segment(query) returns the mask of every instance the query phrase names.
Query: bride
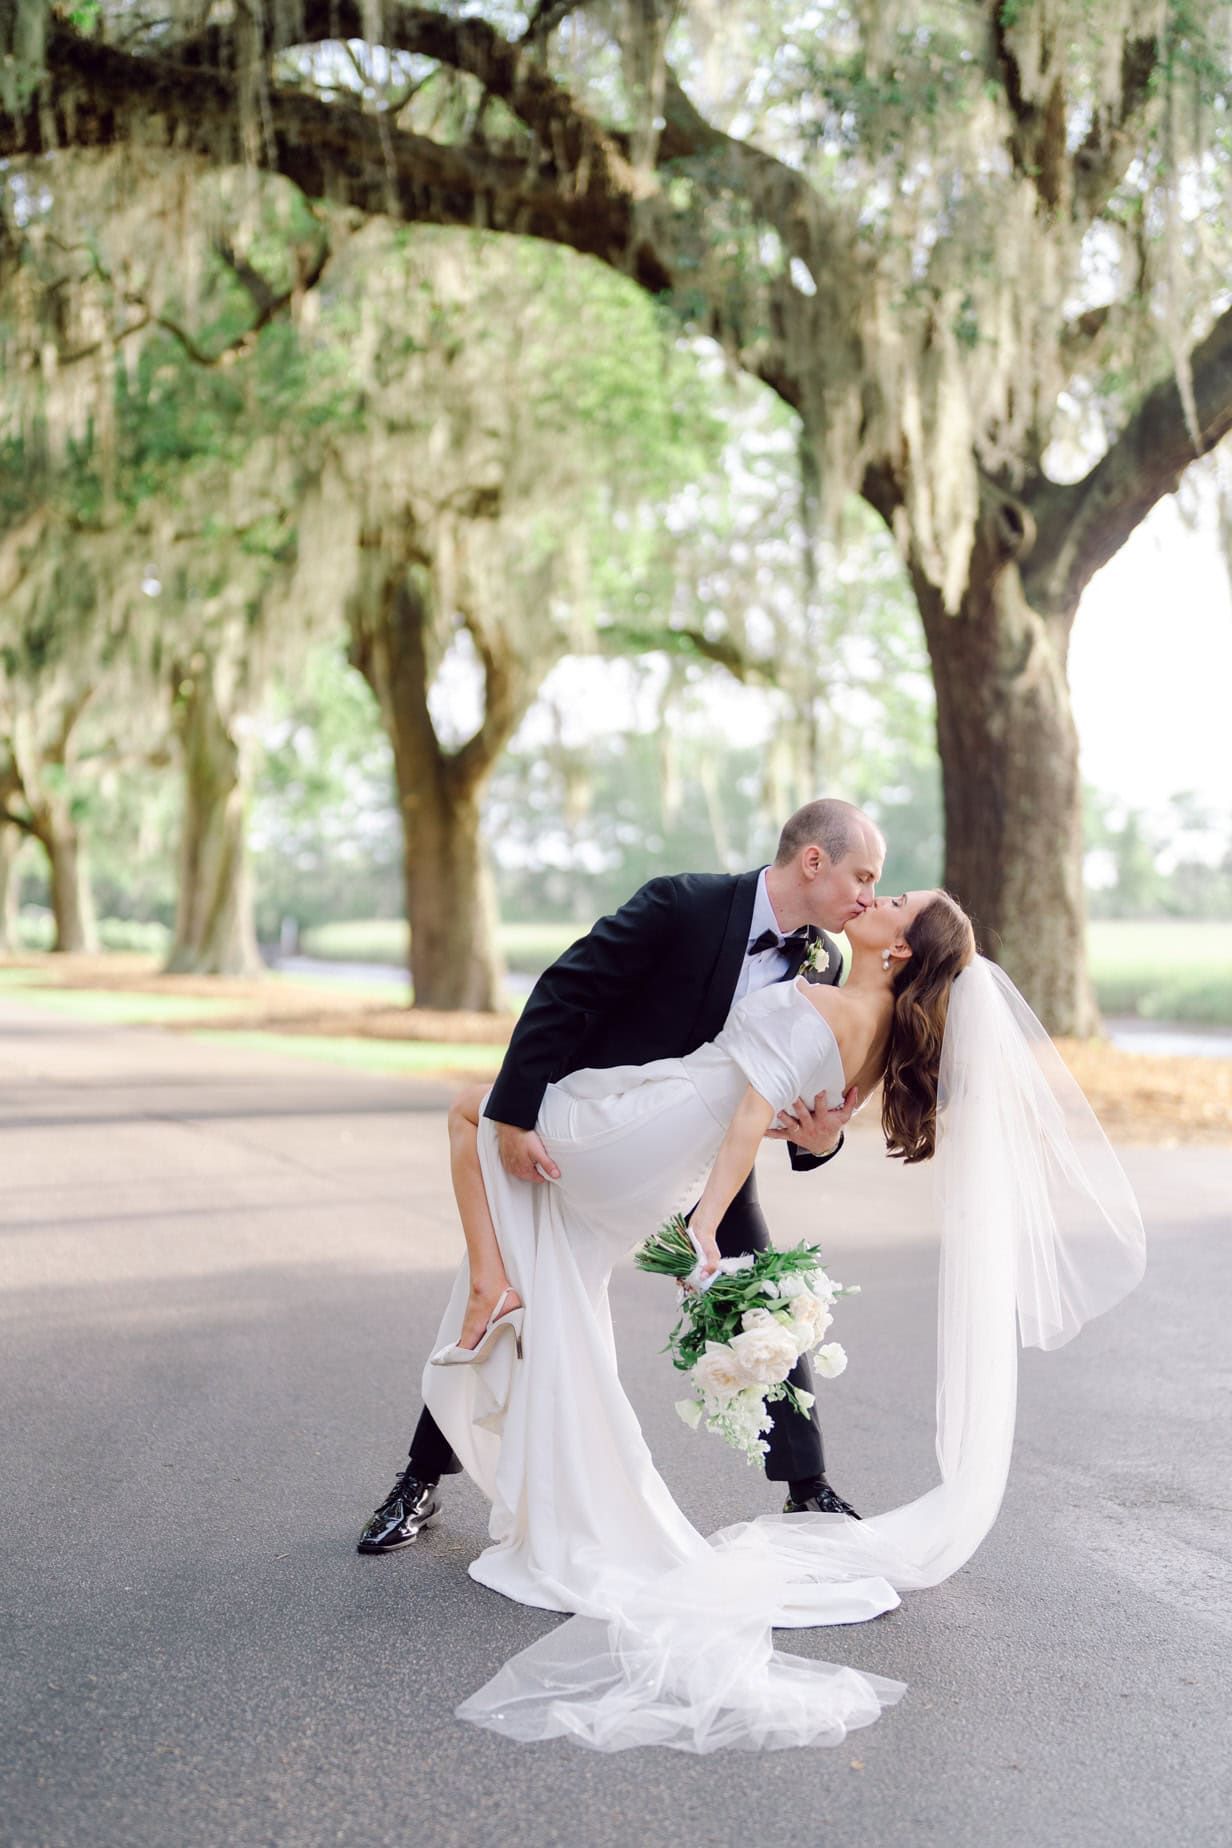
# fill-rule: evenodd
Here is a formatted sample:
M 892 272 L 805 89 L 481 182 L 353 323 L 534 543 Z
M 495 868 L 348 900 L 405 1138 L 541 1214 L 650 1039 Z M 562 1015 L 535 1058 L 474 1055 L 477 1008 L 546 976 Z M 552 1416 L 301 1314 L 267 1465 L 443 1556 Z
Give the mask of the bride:
M 692 1751 L 837 1742 L 901 1696 L 903 1684 L 773 1649 L 772 1628 L 860 1622 L 895 1607 L 902 1591 L 940 1583 L 968 1559 L 996 1517 L 1007 1475 L 1016 1404 L 1015 1314 L 1023 1342 L 1052 1348 L 1131 1289 L 1143 1271 L 1142 1227 L 1128 1183 L 1076 1086 L 1030 1010 L 1000 971 L 977 956 L 971 922 L 947 893 L 926 890 L 879 900 L 847 925 L 853 964 L 843 989 L 786 981 L 737 1003 L 719 1036 L 688 1055 L 639 1066 L 581 1070 L 547 1087 L 536 1128 L 561 1177 L 541 1187 L 508 1176 L 479 1090 L 467 1093 L 450 1112 L 452 1170 L 467 1249 L 424 1381 L 424 1401 L 491 1505 L 490 1545 L 469 1568 L 476 1580 L 524 1603 L 575 1615 L 503 1668 L 458 1713 L 523 1741 L 562 1734 L 605 1751 L 654 1742 Z M 703 1539 L 674 1505 L 619 1382 L 607 1294 L 612 1265 L 671 1214 L 691 1208 L 702 1282 L 719 1264 L 714 1230 L 751 1168 L 769 1124 L 798 1097 L 868 1090 L 880 1079 L 887 1150 L 911 1163 L 936 1155 L 942 1243 L 938 1397 L 939 1486 L 914 1502 L 870 1521 L 810 1513 L 764 1518 Z

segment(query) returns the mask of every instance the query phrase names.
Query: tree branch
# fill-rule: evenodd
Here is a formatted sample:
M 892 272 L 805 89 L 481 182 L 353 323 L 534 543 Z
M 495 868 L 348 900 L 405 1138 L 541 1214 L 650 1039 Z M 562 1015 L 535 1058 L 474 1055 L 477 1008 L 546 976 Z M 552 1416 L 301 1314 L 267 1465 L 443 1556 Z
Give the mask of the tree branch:
M 383 41 L 388 50 L 429 58 L 476 79 L 487 93 L 503 102 L 535 137 L 544 153 L 562 173 L 585 177 L 587 189 L 598 195 L 636 190 L 637 178 L 620 137 L 608 131 L 545 70 L 530 44 L 510 42 L 485 21 L 474 17 L 459 19 L 429 7 L 395 4 L 386 7 Z M 370 18 L 361 0 L 303 0 L 297 9 L 287 9 L 285 29 L 279 33 L 277 17 L 266 36 L 267 56 L 300 45 L 369 37 Z M 218 71 L 233 71 L 238 60 L 233 32 L 215 27 L 195 40 L 183 42 L 175 51 L 175 62 Z
M 389 45 L 436 57 L 478 77 L 536 132 L 542 151 L 519 156 L 462 146 L 446 146 L 406 131 L 396 132 L 358 105 L 350 107 L 274 86 L 263 109 L 260 166 L 289 178 L 310 198 L 329 198 L 370 215 L 388 214 L 401 220 L 512 232 L 559 243 L 596 257 L 655 294 L 671 287 L 670 263 L 635 223 L 635 208 L 647 185 L 626 159 L 617 139 L 598 125 L 523 51 L 509 45 L 480 20 L 455 21 L 427 9 L 402 7 L 394 16 Z M 232 72 L 166 58 L 134 57 L 84 37 L 54 20 L 46 44 L 52 91 L 16 117 L 0 113 L 0 158 L 43 155 L 62 147 L 113 147 L 140 139 L 145 146 L 159 124 L 169 150 L 242 164 L 238 81 Z M 306 37 L 363 31 L 358 7 L 350 0 L 305 0 Z
M 37 839 L 41 838 L 33 822 L 28 818 L 10 809 L 6 803 L 0 803 L 0 824 L 12 825 L 29 837 Z
M 526 658 L 502 643 L 500 627 L 483 622 L 475 611 L 463 605 L 461 612 L 485 672 L 483 716 L 477 731 L 449 758 L 450 774 L 456 785 L 468 790 L 478 786 L 512 738 L 544 679 L 564 652 L 562 637 L 544 635 Z M 552 567 L 548 564 L 545 575 L 550 577 Z
M 1114 121 L 1109 122 L 1097 115 L 1073 157 L 1075 213 L 1087 224 L 1098 218 L 1131 165 L 1137 150 L 1137 132 L 1142 115 L 1153 99 L 1160 41 L 1153 36 L 1130 40 L 1123 49 L 1121 72 L 1121 102 Z
M 663 104 L 665 121 L 658 148 L 659 166 L 704 157 L 709 176 L 716 176 L 734 191 L 752 200 L 778 232 L 790 254 L 804 261 L 820 285 L 823 256 L 837 243 L 842 246 L 846 260 L 855 256 L 845 219 L 827 207 L 818 191 L 799 171 L 751 143 L 732 138 L 711 124 L 696 108 L 669 65 L 666 72 Z
M 1024 584 L 1035 607 L 1071 620 L 1083 591 L 1095 573 L 1112 558 L 1158 501 L 1175 490 L 1194 456 L 1208 454 L 1232 429 L 1232 311 L 1229 307 L 1194 351 L 1191 360 L 1199 442 L 1195 449 L 1174 375 L 1160 381 L 1145 397 L 1116 441 L 1083 480 L 1068 487 L 1047 483 L 1029 498 L 1039 536 L 1024 569 Z
M 522 45 L 543 44 L 563 21 L 578 8 L 579 0 L 541 0 L 518 43 Z
M 1160 45 L 1157 36 L 1132 38 L 1123 46 L 1120 77 L 1120 101 L 1114 117 L 1097 110 L 1085 136 L 1071 158 L 1067 151 L 1067 111 L 1063 61 L 1057 57 L 1056 74 L 1042 102 L 1026 94 L 1021 68 L 1013 48 L 1004 0 L 990 0 L 989 14 L 993 58 L 1014 123 L 1008 150 L 1016 170 L 1033 182 L 1044 205 L 1051 211 L 1068 210 L 1079 224 L 1089 224 L 1100 215 L 1134 158 L 1141 115 L 1152 99 Z
M 1066 101 L 1063 64 L 1058 62 L 1053 80 L 1041 104 L 1026 94 L 1020 65 L 1011 43 L 1004 0 L 991 0 L 991 25 L 993 54 L 1014 125 L 1008 149 L 1016 171 L 1032 181 L 1043 204 L 1052 213 L 1065 208 L 1071 177 L 1066 154 Z M 1050 48 L 1049 63 L 1056 48 Z
M 143 296 L 128 290 L 123 298 L 127 306 L 140 310 L 138 317 L 109 337 L 113 348 L 147 327 L 157 326 L 175 339 L 192 363 L 204 368 L 214 368 L 248 352 L 258 334 L 299 296 L 318 285 L 332 254 L 327 238 L 310 254 L 299 248 L 294 254 L 296 279 L 288 289 L 278 293 L 255 268 L 236 255 L 225 239 L 216 245 L 216 253 L 248 293 L 257 311 L 255 321 L 212 353 L 201 347 L 189 332 L 166 315 L 155 312 Z M 77 363 L 102 351 L 104 342 L 98 341 L 56 356 L 62 368 Z M 92 263 L 93 274 L 108 285 L 115 280 L 95 256 Z
M 600 652 L 612 656 L 655 652 L 719 665 L 742 684 L 776 688 L 780 685 L 775 662 L 748 656 L 729 638 L 708 636 L 702 630 L 690 627 L 651 627 L 617 621 L 599 628 L 597 638 Z

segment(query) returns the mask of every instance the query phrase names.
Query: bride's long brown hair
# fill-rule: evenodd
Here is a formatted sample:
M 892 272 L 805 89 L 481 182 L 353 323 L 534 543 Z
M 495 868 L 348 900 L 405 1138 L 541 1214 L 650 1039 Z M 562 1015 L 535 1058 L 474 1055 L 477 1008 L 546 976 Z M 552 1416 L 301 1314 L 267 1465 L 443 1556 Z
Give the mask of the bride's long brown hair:
M 935 1149 L 938 1081 L 942 1040 L 951 988 L 956 976 L 975 954 L 974 930 L 967 915 L 949 894 L 941 891 L 921 909 L 903 935 L 913 954 L 897 973 L 894 985 L 894 1007 L 883 1086 L 881 1119 L 889 1154 L 909 1164 L 931 1158 Z

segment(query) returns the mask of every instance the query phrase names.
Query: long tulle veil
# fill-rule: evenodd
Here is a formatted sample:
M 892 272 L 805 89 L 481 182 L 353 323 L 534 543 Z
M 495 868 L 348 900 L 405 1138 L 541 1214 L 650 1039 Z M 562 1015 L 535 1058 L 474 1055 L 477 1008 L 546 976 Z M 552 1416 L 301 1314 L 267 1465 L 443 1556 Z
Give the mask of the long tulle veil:
M 935 1175 L 941 1237 L 938 1331 L 937 1448 L 941 1482 L 921 1498 L 864 1522 L 821 1516 L 771 1517 L 723 1530 L 698 1561 L 635 1589 L 614 1573 L 611 1609 L 604 1617 L 574 1617 L 513 1660 L 457 1710 L 461 1716 L 522 1741 L 564 1735 L 602 1751 L 656 1743 L 694 1752 L 836 1743 L 901 1696 L 903 1684 L 774 1649 L 771 1628 L 852 1623 L 893 1608 L 902 1592 L 937 1584 L 968 1561 L 996 1519 L 1009 1467 L 1016 1410 L 1017 1344 L 1056 1348 L 1136 1286 L 1145 1268 L 1143 1229 L 1133 1191 L 1084 1097 L 1029 1007 L 997 966 L 977 957 L 954 982 L 943 1043 Z

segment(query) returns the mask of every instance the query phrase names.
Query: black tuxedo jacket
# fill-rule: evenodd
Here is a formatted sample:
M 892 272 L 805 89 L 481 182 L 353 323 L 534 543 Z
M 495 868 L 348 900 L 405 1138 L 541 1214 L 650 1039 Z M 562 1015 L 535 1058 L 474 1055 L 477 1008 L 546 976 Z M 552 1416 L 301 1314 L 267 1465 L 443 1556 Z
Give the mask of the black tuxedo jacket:
M 747 948 L 759 869 L 738 875 L 690 874 L 655 877 L 566 951 L 537 981 L 513 1034 L 486 1107 L 488 1117 L 526 1129 L 534 1126 L 546 1085 L 584 1067 L 606 1068 L 686 1055 L 717 1035 L 725 1023 Z M 826 957 L 814 979 L 837 983 L 843 965 L 837 945 L 821 930 L 810 926 L 809 940 L 822 939 Z M 832 1157 L 817 1157 L 788 1142 L 793 1168 L 811 1169 Z M 804 952 L 788 975 L 798 975 Z

